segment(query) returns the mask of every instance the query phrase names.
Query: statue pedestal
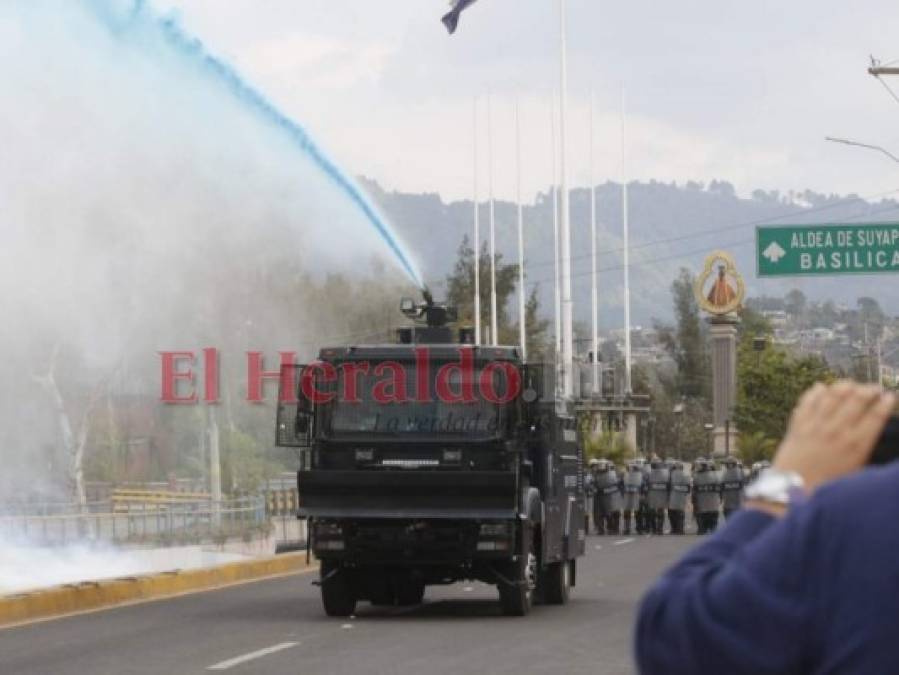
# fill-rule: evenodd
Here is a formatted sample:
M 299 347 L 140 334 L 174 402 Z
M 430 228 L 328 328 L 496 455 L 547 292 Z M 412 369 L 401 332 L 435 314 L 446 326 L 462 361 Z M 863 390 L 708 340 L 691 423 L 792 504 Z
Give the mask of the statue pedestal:
M 712 358 L 713 432 L 713 455 L 718 456 L 736 453 L 738 433 L 733 420 L 733 411 L 736 401 L 737 331 L 739 319 L 736 315 L 728 315 L 709 317 L 711 340 Z

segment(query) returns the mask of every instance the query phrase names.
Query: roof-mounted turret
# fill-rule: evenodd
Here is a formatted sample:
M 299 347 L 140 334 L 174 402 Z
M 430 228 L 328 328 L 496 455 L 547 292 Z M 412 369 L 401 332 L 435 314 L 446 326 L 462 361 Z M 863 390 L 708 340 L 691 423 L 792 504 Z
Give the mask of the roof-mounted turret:
M 400 312 L 420 325 L 398 329 L 399 342 L 403 344 L 421 343 L 444 344 L 455 342 L 452 330 L 448 324 L 458 321 L 458 314 L 456 308 L 445 303 L 436 303 L 429 289 L 422 289 L 423 300 L 417 302 L 412 298 L 402 298 L 400 305 Z M 471 344 L 474 340 L 470 328 L 460 328 L 458 342 Z

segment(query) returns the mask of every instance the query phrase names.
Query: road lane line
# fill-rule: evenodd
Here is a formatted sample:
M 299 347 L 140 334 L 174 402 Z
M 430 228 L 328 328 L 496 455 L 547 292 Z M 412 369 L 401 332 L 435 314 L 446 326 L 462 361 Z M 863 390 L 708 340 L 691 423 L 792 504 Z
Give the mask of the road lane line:
M 634 541 L 634 539 L 632 538 L 629 538 L 620 540 L 614 542 L 613 545 L 617 545 L 616 546 L 630 543 Z
M 273 646 L 249 653 L 209 666 L 206 670 L 215 671 L 226 670 L 238 665 L 287 649 L 297 646 L 300 642 L 285 642 Z

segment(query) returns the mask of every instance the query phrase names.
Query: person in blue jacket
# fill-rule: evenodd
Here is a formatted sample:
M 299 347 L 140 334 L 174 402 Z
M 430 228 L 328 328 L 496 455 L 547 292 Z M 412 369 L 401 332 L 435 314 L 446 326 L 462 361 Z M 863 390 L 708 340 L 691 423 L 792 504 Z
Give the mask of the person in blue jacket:
M 895 396 L 876 387 L 841 382 L 834 385 L 817 385 L 802 397 L 771 467 L 747 488 L 745 506 L 717 533 L 690 551 L 650 588 L 639 607 L 635 636 L 635 656 L 642 675 L 716 675 L 817 674 L 883 675 L 899 673 L 899 462 L 864 468 L 896 402 Z

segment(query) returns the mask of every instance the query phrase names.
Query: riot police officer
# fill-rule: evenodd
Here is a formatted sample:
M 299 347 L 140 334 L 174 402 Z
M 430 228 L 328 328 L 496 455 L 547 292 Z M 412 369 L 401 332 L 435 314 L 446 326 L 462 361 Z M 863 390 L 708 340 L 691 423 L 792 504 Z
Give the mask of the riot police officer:
M 771 467 L 771 462 L 764 460 L 753 463 L 747 483 L 750 483 L 756 480 L 761 472 L 765 469 Z
M 649 510 L 651 533 L 660 535 L 664 533 L 665 511 L 668 507 L 670 487 L 670 473 L 664 462 L 655 456 L 650 466 L 650 474 L 647 492 L 647 503 Z
M 668 516 L 671 528 L 671 533 L 681 535 L 685 534 L 686 509 L 692 486 L 691 477 L 682 462 L 676 461 L 672 465 L 670 480 L 670 492 L 668 506 Z
M 591 459 L 588 463 L 588 470 L 585 471 L 584 484 L 584 503 L 585 525 L 585 531 L 589 533 L 591 529 L 590 524 L 591 520 L 596 521 L 593 513 L 594 491 L 594 467 L 599 460 Z
M 746 484 L 743 468 L 739 464 L 736 458 L 729 456 L 724 461 L 724 469 L 721 480 L 722 490 L 722 507 L 725 520 L 729 519 L 732 513 L 739 509 L 742 504 L 743 489 Z
M 643 482 L 639 507 L 637 515 L 637 530 L 638 534 L 647 534 L 651 532 L 651 524 L 650 511 L 648 505 L 648 495 L 649 479 L 651 471 L 650 463 L 644 458 L 639 458 L 637 461 L 643 476 Z
M 706 534 L 714 531 L 717 526 L 721 501 L 721 485 L 719 476 L 712 462 L 699 457 L 694 463 L 693 490 L 693 506 L 699 534 Z
M 619 479 L 614 466 L 610 461 L 603 459 L 597 464 L 594 476 L 594 510 L 597 514 L 597 526 L 602 528 L 605 533 L 617 535 L 620 531 L 620 521 L 622 506 L 622 498 Z M 599 525 L 599 518 L 605 519 L 603 525 Z M 600 505 L 599 511 L 595 510 L 597 501 Z
M 644 478 L 641 466 L 636 462 L 630 462 L 623 478 L 623 505 L 624 525 L 623 532 L 626 536 L 631 534 L 632 520 L 635 513 L 637 517 L 636 530 L 639 534 L 643 533 L 642 517 L 640 513 L 640 506 L 644 484 Z
M 591 459 L 588 464 L 589 470 L 585 479 L 585 491 L 588 502 L 589 512 L 591 516 L 594 530 L 597 534 L 604 534 L 604 519 L 601 513 L 599 500 L 596 494 L 596 476 L 600 460 L 596 459 Z

